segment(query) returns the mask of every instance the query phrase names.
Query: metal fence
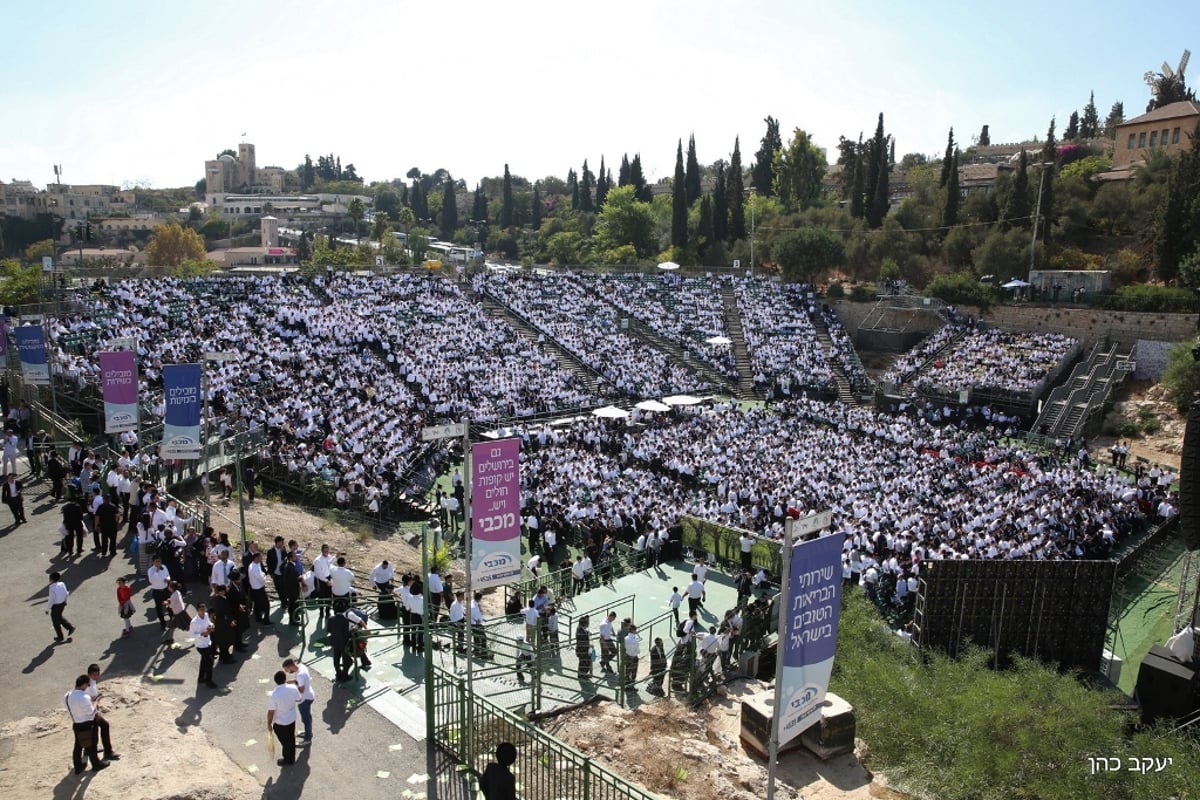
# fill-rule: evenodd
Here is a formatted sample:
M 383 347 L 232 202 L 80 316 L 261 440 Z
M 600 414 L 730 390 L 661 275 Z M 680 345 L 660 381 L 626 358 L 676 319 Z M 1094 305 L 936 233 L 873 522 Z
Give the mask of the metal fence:
M 519 796 L 524 800 L 559 800 L 564 797 L 579 800 L 657 800 L 657 796 L 629 782 L 604 765 L 588 757 L 517 715 L 478 695 L 472 696 L 467 692 L 465 679 L 435 666 L 433 673 L 432 741 L 455 758 L 469 772 L 481 775 L 500 742 L 511 742 L 517 747 L 517 760 L 513 767 L 519 787 Z

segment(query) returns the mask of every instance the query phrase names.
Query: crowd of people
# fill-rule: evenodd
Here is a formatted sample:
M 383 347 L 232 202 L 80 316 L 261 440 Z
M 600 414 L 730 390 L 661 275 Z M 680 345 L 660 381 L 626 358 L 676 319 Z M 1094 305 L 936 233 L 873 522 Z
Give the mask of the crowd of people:
M 995 328 L 977 329 L 954 341 L 945 352 L 913 377 L 912 382 L 917 389 L 953 396 L 961 390 L 970 388 L 1026 394 L 1035 392 L 1052 371 L 1064 363 L 1079 347 L 1078 340 L 1068 335 L 1048 332 L 1016 332 Z

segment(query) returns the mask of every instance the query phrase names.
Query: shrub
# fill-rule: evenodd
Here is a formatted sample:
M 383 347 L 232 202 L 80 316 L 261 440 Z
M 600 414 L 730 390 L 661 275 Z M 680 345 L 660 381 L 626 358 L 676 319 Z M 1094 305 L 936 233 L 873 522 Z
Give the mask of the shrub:
M 1101 305 L 1106 309 L 1125 311 L 1144 312 L 1191 313 L 1200 312 L 1200 297 L 1186 289 L 1156 285 L 1141 284 L 1120 287 L 1116 292 L 1102 298 Z
M 835 299 L 841 298 L 845 296 L 844 287 L 840 281 L 835 281 L 830 283 L 825 294 L 828 298 Z

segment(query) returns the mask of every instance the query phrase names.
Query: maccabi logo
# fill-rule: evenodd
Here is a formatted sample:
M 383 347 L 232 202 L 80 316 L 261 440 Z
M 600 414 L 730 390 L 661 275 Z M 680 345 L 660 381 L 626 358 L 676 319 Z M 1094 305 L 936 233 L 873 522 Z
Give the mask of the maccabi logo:
M 509 565 L 514 561 L 510 554 L 497 554 L 482 561 L 482 566 L 489 569 L 493 569 Z
M 132 421 L 134 419 L 132 415 L 126 412 L 121 412 L 112 415 L 111 420 L 114 423 L 124 423 Z

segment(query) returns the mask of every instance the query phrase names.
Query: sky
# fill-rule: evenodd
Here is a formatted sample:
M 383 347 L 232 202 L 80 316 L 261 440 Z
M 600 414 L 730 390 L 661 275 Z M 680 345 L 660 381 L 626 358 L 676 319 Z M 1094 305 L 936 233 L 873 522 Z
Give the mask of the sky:
M 203 162 L 244 140 L 255 144 L 258 165 L 293 168 L 309 155 L 335 153 L 369 182 L 444 168 L 469 185 L 505 169 L 531 180 L 605 162 L 616 174 L 622 155 L 639 153 L 650 181 L 672 176 L 677 142 L 694 135 L 701 164 L 728 158 L 739 135 L 744 166 L 751 166 L 769 115 L 779 120 L 785 144 L 800 127 L 835 158 L 839 136 L 870 138 L 880 112 L 900 154 L 942 154 L 950 126 L 964 147 L 988 124 L 992 143 L 1044 137 L 1052 116 L 1062 132 L 1073 109 L 1081 111 L 1092 91 L 1102 121 L 1115 100 L 1124 101 L 1127 119 L 1143 112 L 1149 95 L 1142 73 L 1177 64 L 1184 48 L 1197 48 L 1198 60 L 1187 72 L 1200 76 L 1200 3 L 1137 3 L 944 0 L 798 0 L 578 1 L 377 0 L 373 2 L 117 0 L 3 1 L 6 72 L 0 83 L 0 181 L 29 180 L 39 187 L 54 181 L 53 164 L 62 164 L 62 182 L 169 187 L 192 185 L 203 176 Z

